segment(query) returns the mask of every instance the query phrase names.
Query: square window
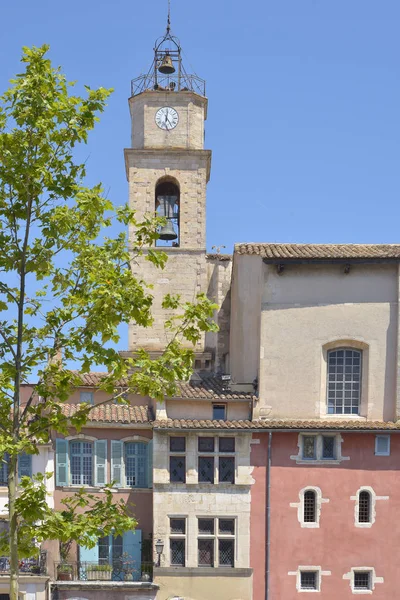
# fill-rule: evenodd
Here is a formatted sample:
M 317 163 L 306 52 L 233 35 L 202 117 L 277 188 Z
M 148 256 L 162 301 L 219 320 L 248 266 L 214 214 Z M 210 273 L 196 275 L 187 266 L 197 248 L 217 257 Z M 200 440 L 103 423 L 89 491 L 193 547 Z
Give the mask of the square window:
M 183 518 L 170 518 L 170 532 L 174 534 L 180 534 L 185 535 L 186 531 L 186 520 Z
M 371 590 L 371 582 L 372 578 L 371 575 L 371 571 L 355 571 L 354 574 L 354 589 L 357 590 Z
M 198 440 L 198 451 L 201 452 L 214 452 L 215 439 L 212 437 L 199 437 Z
M 230 535 L 234 535 L 235 533 L 235 520 L 233 519 L 219 519 L 219 534 Z
M 212 408 L 213 408 L 213 417 L 212 415 L 213 420 L 226 420 L 226 405 L 216 404 L 214 404 Z
M 186 438 L 184 437 L 170 437 L 170 451 L 173 452 L 185 452 L 186 448 Z
M 214 567 L 214 539 L 198 539 L 198 565 L 202 567 Z
M 235 438 L 231 437 L 222 437 L 220 438 L 219 439 L 219 451 L 222 452 L 235 452 Z
M 93 392 L 83 391 L 81 391 L 80 394 L 80 402 L 82 403 L 93 404 L 93 399 L 94 395 Z
M 214 457 L 206 457 L 200 456 L 198 459 L 198 482 L 214 483 Z
M 335 459 L 335 437 L 331 436 L 322 436 L 323 445 L 322 452 L 322 458 L 325 459 Z
M 235 457 L 229 457 L 219 456 L 219 471 L 218 475 L 219 483 L 235 483 Z
M 300 590 L 318 590 L 318 573 L 315 571 L 300 571 Z
M 219 565 L 226 567 L 234 567 L 234 540 L 218 539 L 219 555 Z
M 303 439 L 303 459 L 310 460 L 312 460 L 316 458 L 316 437 L 314 436 L 304 436 Z
M 390 436 L 388 435 L 377 435 L 375 438 L 375 455 L 385 456 L 389 456 L 390 454 Z
M 184 456 L 170 456 L 170 482 L 186 483 L 186 460 Z
M 214 535 L 214 519 L 209 519 L 199 518 L 198 521 L 198 528 L 199 534 Z
M 174 566 L 185 566 L 185 540 L 171 539 L 170 542 L 170 564 Z

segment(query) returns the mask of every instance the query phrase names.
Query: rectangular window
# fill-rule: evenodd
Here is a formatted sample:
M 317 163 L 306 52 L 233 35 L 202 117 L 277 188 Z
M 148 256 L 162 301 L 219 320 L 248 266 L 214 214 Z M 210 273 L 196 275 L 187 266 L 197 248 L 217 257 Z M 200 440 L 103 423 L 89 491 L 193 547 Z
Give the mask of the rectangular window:
M 186 518 L 172 517 L 170 519 L 170 562 L 171 566 L 185 566 L 186 540 Z
M 214 443 L 215 441 L 213 437 L 199 437 L 198 440 L 198 451 L 201 452 L 214 452 Z
M 3 486 L 7 486 L 8 484 L 8 473 L 9 457 L 8 453 L 4 453 L 4 454 L 0 460 L 0 485 Z
M 144 488 L 147 484 L 147 462 L 148 458 L 147 453 L 148 451 L 147 444 L 138 442 L 125 442 L 125 473 L 126 485 L 129 487 L 137 487 Z
M 226 420 L 226 405 L 222 404 L 213 404 L 212 410 L 213 409 L 212 419 L 215 420 Z
M 361 397 L 361 373 L 362 351 L 350 348 L 342 348 L 329 351 L 327 358 L 328 363 L 327 374 L 327 410 L 329 414 L 359 414 L 360 401 Z
M 170 437 L 170 451 L 173 452 L 185 452 L 186 450 L 186 438 L 184 437 Z
M 303 436 L 303 450 L 302 455 L 303 459 L 308 460 L 312 460 L 316 459 L 316 436 Z
M 318 573 L 315 571 L 300 571 L 300 590 L 318 590 Z
M 198 481 L 208 483 L 214 483 L 214 457 L 209 457 L 199 456 L 198 461 Z
M 390 454 L 390 436 L 388 435 L 376 435 L 375 438 L 375 455 L 380 456 L 389 456 Z
M 93 446 L 92 442 L 74 441 L 70 443 L 70 458 L 71 480 L 72 485 L 93 485 Z
M 185 456 L 170 456 L 170 482 L 185 483 L 186 481 L 186 460 Z
M 354 590 L 371 590 L 371 583 L 372 579 L 371 575 L 371 571 L 354 571 Z
M 219 440 L 219 452 L 221 453 L 226 452 L 228 453 L 235 452 L 235 438 L 233 437 L 220 437 Z
M 198 518 L 198 566 L 217 567 L 234 567 L 235 559 L 235 520 L 227 518 Z
M 82 403 L 93 404 L 94 402 L 94 396 L 93 392 L 89 391 L 81 391 L 80 394 L 80 402 Z
M 322 458 L 325 459 L 335 459 L 335 437 L 331 436 L 322 436 Z
M 219 470 L 218 475 L 220 483 L 235 483 L 235 458 L 233 457 L 219 456 Z

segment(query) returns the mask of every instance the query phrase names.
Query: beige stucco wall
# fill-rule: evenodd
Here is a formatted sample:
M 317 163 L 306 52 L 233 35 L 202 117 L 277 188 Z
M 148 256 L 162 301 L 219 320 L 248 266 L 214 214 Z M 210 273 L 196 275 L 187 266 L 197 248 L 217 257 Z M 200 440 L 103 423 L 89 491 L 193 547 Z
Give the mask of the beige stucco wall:
M 176 576 L 156 575 L 155 582 L 161 587 L 157 595 L 157 600 L 169 600 L 175 597 L 182 598 L 182 600 L 252 600 L 252 576 L 233 576 L 233 574 L 227 574 L 224 576 L 213 575 L 209 576 L 194 575 L 183 577 L 177 574 Z
M 184 400 L 166 400 L 167 417 L 173 419 L 179 419 L 183 418 L 188 419 L 197 419 L 212 420 L 212 407 L 213 403 L 220 404 L 224 404 L 224 400 L 216 400 L 214 402 L 208 401 L 207 402 L 195 400 L 190 401 Z M 249 401 L 226 401 L 227 411 L 227 420 L 245 420 L 250 418 L 251 410 L 250 412 Z
M 214 351 L 215 363 L 215 370 L 228 373 L 230 368 L 229 357 L 230 322 L 231 312 L 231 290 L 232 262 L 231 257 L 218 258 L 218 255 L 207 256 L 207 277 L 208 283 L 207 296 L 218 305 L 218 309 L 214 313 L 214 320 L 219 328 L 219 332 L 210 332 L 206 333 L 205 341 L 206 349 Z
M 132 148 L 181 148 L 202 149 L 204 145 L 204 122 L 206 117 L 207 99 L 189 91 L 174 92 L 164 91 L 148 91 L 130 98 L 129 102 L 132 124 L 132 135 L 131 142 Z M 161 129 L 156 125 L 155 116 L 158 109 L 166 106 L 174 108 L 178 113 L 179 121 L 176 127 L 169 131 Z
M 280 276 L 273 265 L 264 266 L 264 288 L 262 302 L 260 360 L 260 400 L 256 407 L 255 416 L 302 418 L 326 416 L 326 350 L 335 345 L 353 345 L 363 350 L 363 374 L 361 408 L 361 417 L 371 419 L 394 419 L 397 351 L 397 265 L 353 265 L 349 274 L 344 274 L 343 265 L 314 265 L 288 266 Z
M 20 575 L 19 580 L 19 593 L 21 600 L 48 600 L 47 595 L 47 586 L 48 578 L 40 576 L 26 576 Z M 0 576 L 0 594 L 10 594 L 10 581 L 8 576 Z

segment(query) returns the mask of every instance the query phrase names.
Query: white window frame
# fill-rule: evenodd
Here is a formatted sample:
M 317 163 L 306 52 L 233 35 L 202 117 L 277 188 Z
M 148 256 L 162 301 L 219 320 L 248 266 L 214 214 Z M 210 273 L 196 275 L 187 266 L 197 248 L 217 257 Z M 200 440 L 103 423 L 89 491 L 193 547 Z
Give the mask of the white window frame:
M 237 544 L 238 534 L 237 536 L 238 528 L 237 517 L 228 515 L 211 516 L 207 515 L 197 515 L 196 518 L 197 533 L 196 540 L 197 564 L 198 566 L 198 541 L 202 539 L 209 540 L 213 540 L 214 544 L 214 564 L 212 568 L 224 567 L 227 568 L 234 568 L 237 563 Z M 225 565 L 219 565 L 219 540 L 228 540 L 233 541 L 234 555 L 234 562 L 233 567 L 228 567 Z M 214 534 L 199 533 L 199 519 L 213 520 L 214 524 Z M 232 520 L 234 523 L 234 534 L 228 534 L 220 533 L 218 528 L 220 519 L 223 520 Z M 201 568 L 206 568 L 202 566 Z
M 235 435 L 219 436 L 203 434 L 205 435 L 199 435 L 196 439 L 196 461 L 197 477 L 198 473 L 199 457 L 214 457 L 214 478 L 213 482 L 203 482 L 198 479 L 198 483 L 202 485 L 235 485 L 237 478 L 237 439 Z M 234 459 L 234 479 L 233 483 L 229 482 L 219 482 L 219 459 L 222 457 L 229 457 Z M 214 451 L 199 451 L 199 440 L 202 438 L 214 438 Z M 227 452 L 220 451 L 220 440 L 226 438 L 233 438 L 235 441 L 235 450 Z
M 361 486 L 357 491 L 356 495 L 349 498 L 355 502 L 354 513 L 354 521 L 355 527 L 360 528 L 371 528 L 375 522 L 376 518 L 376 501 L 383 500 L 388 500 L 390 496 L 377 496 L 374 490 L 371 486 Z M 370 522 L 358 522 L 359 510 L 359 497 L 361 491 L 367 491 L 370 495 L 370 500 L 371 504 L 370 509 Z
M 330 499 L 322 497 L 322 493 L 320 488 L 315 486 L 308 486 L 301 489 L 299 493 L 299 502 L 294 503 L 290 503 L 290 508 L 297 508 L 297 517 L 300 524 L 302 528 L 320 528 L 320 523 L 321 509 L 322 503 L 328 503 Z M 316 520 L 313 522 L 308 522 L 304 521 L 304 496 L 307 491 L 314 491 L 316 498 L 316 505 L 315 509 L 316 513 Z
M 342 456 L 341 450 L 341 446 L 343 442 L 343 438 L 339 433 L 329 432 L 324 432 L 324 433 L 312 431 L 308 432 L 304 431 L 298 434 L 298 454 L 290 456 L 291 460 L 295 460 L 297 464 L 311 464 L 336 465 L 345 460 L 349 460 L 349 457 Z M 335 459 L 327 459 L 323 458 L 323 437 L 335 437 Z M 314 459 L 310 459 L 304 458 L 303 453 L 304 437 L 315 437 L 316 439 L 315 443 L 316 455 Z
M 317 593 L 321 591 L 322 583 L 322 576 L 331 576 L 331 571 L 324 571 L 321 566 L 307 565 L 299 565 L 296 571 L 289 571 L 287 575 L 296 577 L 296 588 L 299 593 Z M 301 572 L 317 572 L 317 589 L 301 589 Z
M 85 403 L 93 405 L 94 403 L 94 391 L 82 390 L 80 392 L 80 403 Z M 83 399 L 86 394 L 87 398 L 88 399 Z
M 352 594 L 358 595 L 359 594 L 372 594 L 375 588 L 375 585 L 379 583 L 384 583 L 384 577 L 376 577 L 376 572 L 374 567 L 362 566 L 358 567 L 351 567 L 350 571 L 343 575 L 343 580 L 348 580 Z M 370 572 L 371 574 L 370 580 L 371 586 L 370 590 L 360 589 L 356 589 L 354 586 L 354 576 L 355 572 Z
M 390 456 L 390 454 L 391 436 L 388 434 L 385 435 L 381 434 L 377 434 L 375 437 L 375 455 L 378 456 Z M 379 452 L 378 449 L 378 439 L 382 439 L 382 438 L 386 439 L 388 443 L 387 444 L 387 451 L 385 452 Z

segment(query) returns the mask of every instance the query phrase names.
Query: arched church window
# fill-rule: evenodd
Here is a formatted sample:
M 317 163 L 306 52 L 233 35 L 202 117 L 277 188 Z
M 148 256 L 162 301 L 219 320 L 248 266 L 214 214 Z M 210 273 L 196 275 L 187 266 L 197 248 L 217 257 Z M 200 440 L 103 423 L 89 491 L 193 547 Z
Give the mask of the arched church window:
M 155 209 L 157 216 L 166 218 L 166 222 L 158 231 L 159 237 L 156 242 L 156 246 L 179 247 L 180 243 L 180 193 L 178 185 L 173 181 L 164 179 L 158 182 L 155 193 Z

